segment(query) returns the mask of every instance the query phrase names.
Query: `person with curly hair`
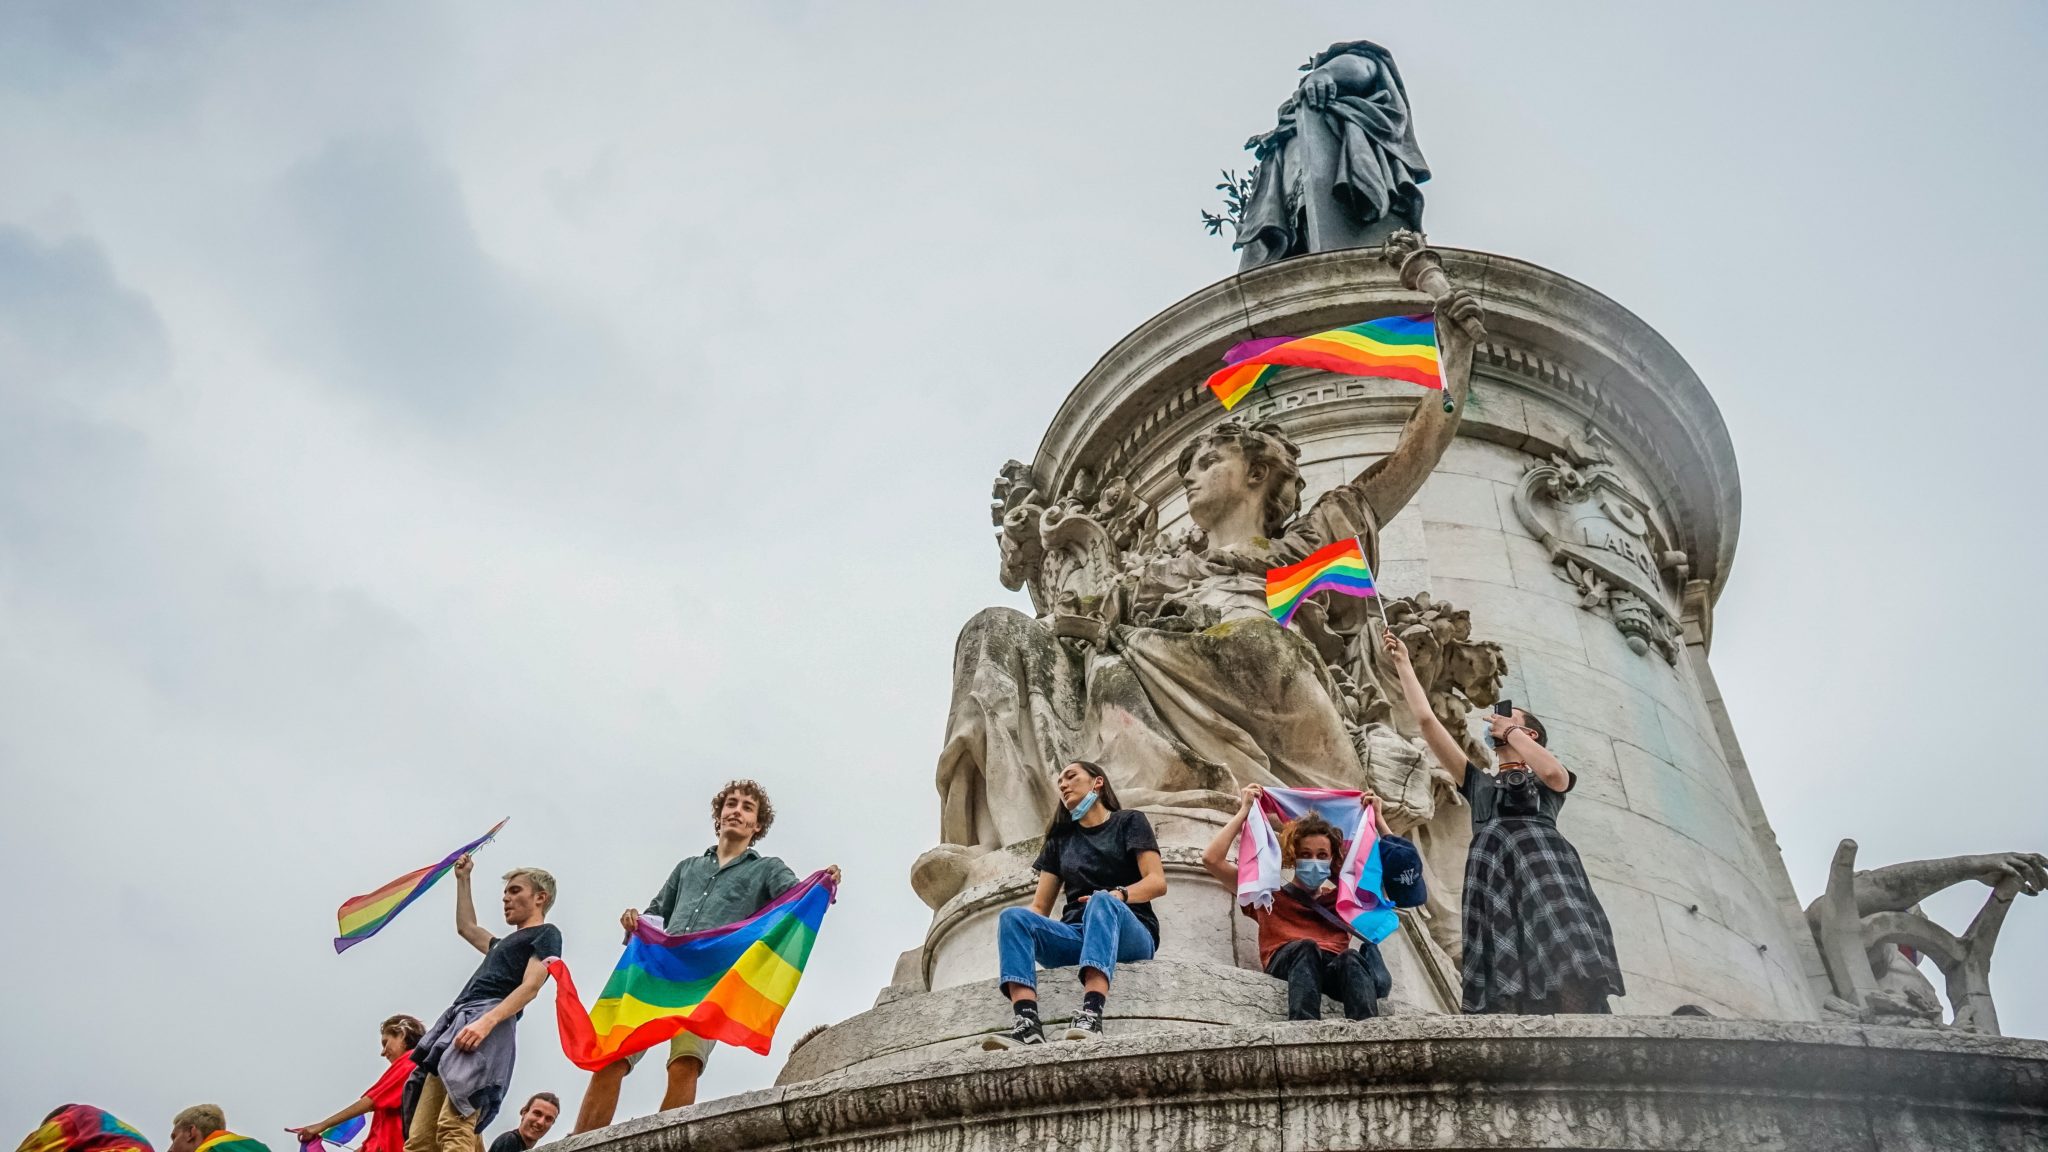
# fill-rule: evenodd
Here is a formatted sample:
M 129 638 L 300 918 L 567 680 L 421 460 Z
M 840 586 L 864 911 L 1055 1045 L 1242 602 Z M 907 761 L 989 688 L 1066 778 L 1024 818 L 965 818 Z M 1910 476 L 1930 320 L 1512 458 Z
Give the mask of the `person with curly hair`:
M 401 1108 L 404 1087 L 414 1068 L 410 1053 L 425 1034 L 425 1024 L 411 1015 L 399 1014 L 386 1018 L 380 1026 L 380 1054 L 387 1062 L 387 1069 L 361 1097 L 343 1109 L 311 1124 L 289 1129 L 304 1144 L 309 1144 L 327 1130 L 346 1121 L 367 1114 L 371 1116 L 369 1128 L 359 1152 L 402 1152 L 406 1131 Z
M 680 861 L 644 910 L 629 908 L 622 913 L 620 924 L 631 935 L 642 917 L 655 917 L 664 932 L 677 935 L 712 929 L 744 920 L 797 884 L 797 877 L 781 859 L 760 854 L 753 846 L 768 833 L 775 819 L 775 808 L 761 785 L 748 778 L 730 781 L 710 801 L 715 843 L 698 855 Z M 667 1062 L 667 1087 L 660 1107 L 664 1111 L 687 1106 L 695 1102 L 698 1081 L 715 1043 L 682 1031 L 670 1041 Z M 635 1053 L 594 1072 L 580 1106 L 574 1132 L 580 1133 L 611 1124 L 623 1080 L 644 1053 Z M 827 868 L 836 883 L 841 873 L 836 865 Z
M 1351 947 L 1353 933 L 1333 909 L 1337 890 L 1333 875 L 1345 857 L 1342 833 L 1320 814 L 1312 812 L 1280 826 L 1281 862 L 1293 870 L 1293 880 L 1276 893 L 1270 907 L 1243 906 L 1242 912 L 1257 924 L 1261 970 L 1286 984 L 1289 1020 L 1321 1020 L 1325 994 L 1338 999 L 1348 1020 L 1364 1020 L 1378 1016 L 1379 1000 L 1391 991 L 1391 977 L 1374 943 L 1362 939 L 1358 950 Z M 1257 818 L 1260 786 L 1250 785 L 1241 790 L 1238 811 L 1214 837 L 1202 856 L 1204 869 L 1233 891 L 1238 883 L 1238 867 L 1227 858 L 1247 818 Z

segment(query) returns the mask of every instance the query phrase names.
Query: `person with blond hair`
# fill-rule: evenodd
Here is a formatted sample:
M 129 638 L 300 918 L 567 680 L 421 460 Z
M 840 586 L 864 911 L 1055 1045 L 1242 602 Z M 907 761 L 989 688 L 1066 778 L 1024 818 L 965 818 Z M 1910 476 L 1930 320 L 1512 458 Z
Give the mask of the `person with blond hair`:
M 371 1122 L 358 1152 L 402 1152 L 406 1135 L 402 1112 L 403 1090 L 414 1069 L 411 1051 L 421 1040 L 425 1031 L 423 1023 L 411 1015 L 398 1014 L 387 1018 L 380 1024 L 380 1054 L 387 1062 L 387 1069 L 362 1096 L 343 1109 L 319 1121 L 287 1130 L 296 1134 L 302 1144 L 309 1144 L 330 1128 L 365 1114 L 371 1115 Z
M 1333 909 L 1337 888 L 1332 875 L 1343 859 L 1344 845 L 1340 831 L 1317 812 L 1280 825 L 1279 836 L 1283 864 L 1294 870 L 1292 880 L 1275 894 L 1270 907 L 1245 906 L 1241 910 L 1257 924 L 1261 970 L 1287 985 L 1289 1020 L 1321 1020 L 1324 995 L 1338 999 L 1350 1021 L 1376 1017 L 1379 999 L 1391 991 L 1391 978 L 1373 942 L 1361 940 L 1359 949 L 1351 948 L 1353 933 Z M 1238 882 L 1237 868 L 1227 857 L 1246 820 L 1256 811 L 1261 786 L 1251 785 L 1241 790 L 1238 810 L 1206 847 L 1202 864 L 1211 875 L 1234 891 Z
M 517 868 L 504 875 L 501 903 L 504 919 L 514 930 L 501 940 L 479 925 L 470 888 L 474 859 L 466 856 L 456 862 L 456 932 L 485 957 L 451 1005 L 425 1033 L 411 1053 L 415 1067 L 404 1088 L 403 1110 L 406 1120 L 405 1152 L 479 1152 L 479 1133 L 496 1116 L 510 1087 L 516 1054 L 513 1025 L 549 977 L 545 961 L 563 954 L 561 931 L 545 920 L 557 901 L 554 876 L 538 868 Z
M 621 927 L 630 935 L 643 917 L 651 917 L 668 934 L 679 935 L 712 929 L 744 920 L 796 885 L 798 879 L 781 859 L 760 854 L 753 846 L 766 836 L 775 819 L 775 809 L 763 787 L 752 779 L 730 780 L 710 802 L 715 842 L 701 853 L 678 862 L 645 910 L 628 908 L 620 916 Z M 666 1064 L 667 1082 L 661 1108 L 665 1111 L 695 1103 L 698 1080 L 716 1044 L 686 1031 L 678 1033 L 668 1044 Z M 594 1072 L 580 1106 L 574 1134 L 611 1124 L 624 1078 L 645 1053 L 633 1053 Z M 836 865 L 827 868 L 836 883 L 841 873 Z
M 199 1104 L 184 1109 L 175 1115 L 171 1127 L 171 1138 L 166 1152 L 193 1152 L 210 1136 L 227 1128 L 224 1111 L 221 1106 L 213 1104 Z

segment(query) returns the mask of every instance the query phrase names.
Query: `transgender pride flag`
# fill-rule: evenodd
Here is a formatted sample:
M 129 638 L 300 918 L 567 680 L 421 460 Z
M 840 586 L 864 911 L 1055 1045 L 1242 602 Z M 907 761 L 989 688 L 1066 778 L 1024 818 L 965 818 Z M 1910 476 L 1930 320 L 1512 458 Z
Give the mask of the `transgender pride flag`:
M 1264 788 L 1254 817 L 1275 816 L 1288 822 L 1315 811 L 1337 828 L 1344 839 L 1344 860 L 1332 876 L 1337 885 L 1336 913 L 1368 940 L 1377 943 L 1393 933 L 1399 921 L 1384 891 L 1377 831 L 1362 792 L 1350 790 Z M 1238 902 L 1244 906 L 1270 907 L 1275 893 L 1289 881 L 1282 866 L 1279 839 L 1266 818 L 1246 818 L 1238 845 Z

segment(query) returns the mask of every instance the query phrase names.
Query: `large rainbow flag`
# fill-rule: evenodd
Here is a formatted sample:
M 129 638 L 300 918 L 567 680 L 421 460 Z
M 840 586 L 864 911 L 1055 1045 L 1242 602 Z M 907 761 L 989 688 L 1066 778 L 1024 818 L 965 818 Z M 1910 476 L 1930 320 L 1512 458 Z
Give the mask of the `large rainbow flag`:
M 18 1147 L 17 1152 L 152 1152 L 151 1145 L 141 1133 L 104 1110 L 89 1105 L 67 1104 L 51 1112 L 42 1125 L 28 1135 Z
M 557 1023 L 565 1056 L 582 1069 L 596 1071 L 619 1059 L 668 1040 L 682 1032 L 767 1054 L 778 1022 L 794 993 L 836 887 L 829 873 L 820 870 L 738 923 L 678 936 L 668 935 L 643 916 L 596 1003 L 586 1012 L 565 963 L 557 957 L 546 962 L 556 984 Z
M 1225 354 L 1226 367 L 1211 375 L 1206 383 L 1228 411 L 1281 367 L 1308 367 L 1338 374 L 1395 378 L 1440 391 L 1443 387 L 1433 314 L 1387 317 L 1298 338 L 1264 338 L 1239 344 Z
M 1296 564 L 1268 570 L 1266 592 L 1269 613 L 1284 627 L 1300 606 L 1309 596 L 1327 590 L 1358 597 L 1376 596 L 1372 575 L 1357 537 L 1348 537 L 1321 548 Z
M 1245 821 L 1238 845 L 1238 904 L 1246 906 L 1270 907 L 1275 894 L 1289 881 L 1282 866 L 1280 843 L 1266 816 L 1292 821 L 1314 810 L 1339 830 L 1344 839 L 1342 867 L 1334 872 L 1337 914 L 1367 939 L 1377 943 L 1393 933 L 1398 925 L 1397 915 L 1385 892 L 1378 846 L 1379 834 L 1363 792 L 1350 790 L 1262 788 L 1257 811 Z
M 448 873 L 459 859 L 492 840 L 510 819 L 500 821 L 482 836 L 455 850 L 439 862 L 407 874 L 371 892 L 351 898 L 341 905 L 337 912 L 339 934 L 333 941 L 336 952 L 340 953 L 376 934 L 400 912 Z

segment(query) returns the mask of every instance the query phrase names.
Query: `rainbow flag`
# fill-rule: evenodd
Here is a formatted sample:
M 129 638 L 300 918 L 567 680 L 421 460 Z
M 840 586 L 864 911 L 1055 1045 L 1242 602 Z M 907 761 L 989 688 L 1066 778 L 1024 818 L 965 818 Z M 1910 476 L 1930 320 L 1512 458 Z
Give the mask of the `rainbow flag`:
M 1226 367 L 1213 374 L 1206 383 L 1228 411 L 1281 366 L 1308 367 L 1339 374 L 1393 378 L 1440 390 L 1443 386 L 1433 314 L 1382 318 L 1295 339 L 1269 338 L 1241 343 L 1225 354 Z
M 339 1145 L 346 1145 L 362 1132 L 368 1120 L 367 1113 L 345 1120 L 327 1129 L 319 1134 L 318 1139 L 328 1143 Z
M 508 822 L 508 818 L 500 821 L 481 837 L 457 849 L 439 862 L 407 874 L 371 892 L 351 898 L 341 905 L 337 913 L 339 934 L 333 941 L 336 952 L 340 953 L 376 934 L 400 912 L 448 873 L 459 859 L 491 841 Z
M 1320 549 L 1301 562 L 1267 571 L 1266 595 L 1269 613 L 1283 626 L 1287 625 L 1296 611 L 1308 596 L 1327 590 L 1360 597 L 1370 597 L 1376 594 L 1371 572 L 1356 537 L 1341 540 Z
M 267 1146 L 252 1138 L 221 1130 L 214 1133 L 204 1139 L 196 1148 L 194 1152 L 269 1152 Z
M 1270 907 L 1275 895 L 1289 880 L 1284 873 L 1278 836 L 1265 816 L 1291 822 L 1314 810 L 1338 829 L 1344 840 L 1342 867 L 1332 874 L 1337 886 L 1336 913 L 1364 937 L 1378 944 L 1397 929 L 1398 917 L 1385 892 L 1378 846 L 1379 833 L 1363 792 L 1350 790 L 1262 788 L 1258 815 L 1245 821 L 1238 846 L 1238 901 L 1241 906 Z
M 565 963 L 557 957 L 546 962 L 556 984 L 557 1023 L 564 1053 L 578 1067 L 594 1072 L 621 1058 L 663 1042 L 684 1031 L 767 1055 L 776 1027 L 797 986 L 835 889 L 829 872 L 815 873 L 741 922 L 679 936 L 667 935 L 643 916 L 595 1005 L 586 1012 Z
M 150 1144 L 142 1134 L 109 1113 L 89 1105 L 67 1104 L 51 1112 L 42 1124 L 22 1141 L 16 1152 L 153 1152 Z

